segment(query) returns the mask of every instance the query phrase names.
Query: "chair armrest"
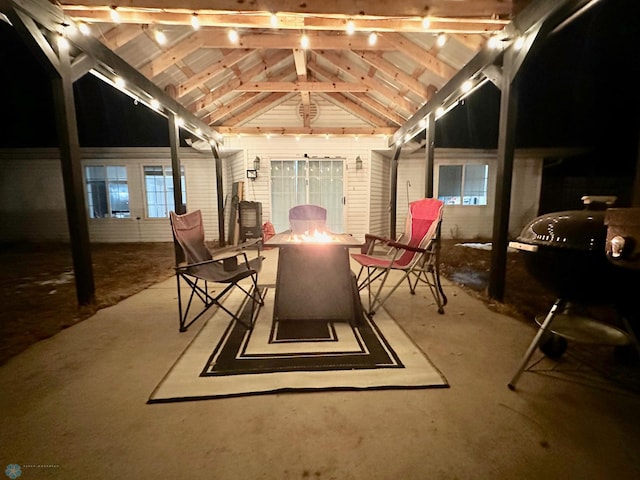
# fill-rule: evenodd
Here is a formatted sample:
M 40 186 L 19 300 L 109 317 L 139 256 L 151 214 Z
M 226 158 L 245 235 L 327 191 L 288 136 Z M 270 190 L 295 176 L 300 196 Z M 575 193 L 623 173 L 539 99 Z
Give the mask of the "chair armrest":
M 394 241 L 388 241 L 387 244 L 388 245 L 392 247 L 410 251 L 415 252 L 424 253 L 428 250 L 423 248 L 410 246 L 411 245 L 404 244 Z
M 370 241 L 368 240 L 385 242 L 392 241 L 388 238 L 379 236 L 372 234 L 367 233 L 366 235 L 365 233 L 365 241 Z
M 372 234 L 367 233 L 365 236 L 365 243 L 361 247 L 361 254 L 371 254 L 374 248 L 377 243 L 389 243 L 390 239 Z
M 184 270 L 189 268 L 194 267 L 200 266 L 212 263 L 216 263 L 223 259 L 216 260 L 214 259 L 210 259 L 212 260 L 207 260 L 199 262 L 191 263 L 192 264 L 183 263 L 174 267 L 175 270 Z
M 254 238 L 256 239 L 251 239 L 244 242 L 236 246 L 236 248 L 240 249 L 244 249 L 257 245 L 259 249 L 262 245 L 262 239 L 260 238 Z

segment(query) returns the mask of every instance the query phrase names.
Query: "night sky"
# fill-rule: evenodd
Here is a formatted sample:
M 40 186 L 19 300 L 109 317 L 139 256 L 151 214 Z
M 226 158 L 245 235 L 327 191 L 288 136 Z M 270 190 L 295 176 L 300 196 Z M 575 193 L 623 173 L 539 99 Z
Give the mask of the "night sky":
M 528 56 L 518 75 L 520 89 L 516 147 L 583 147 L 590 152 L 585 158 L 566 162 L 554 172 L 564 174 L 568 170 L 580 175 L 633 175 L 638 155 L 640 123 L 640 97 L 638 90 L 640 67 L 638 56 L 640 48 L 640 4 L 637 0 L 603 0 L 550 38 Z M 11 125 L 0 130 L 0 147 L 56 147 L 57 143 L 49 81 L 43 68 L 38 64 L 10 26 L 0 21 L 0 62 L 2 69 L 0 80 L 5 116 Z M 89 74 L 74 84 L 81 146 L 168 146 L 167 120 L 142 105 L 134 105 L 133 100 Z M 462 147 L 495 148 L 497 144 L 500 91 L 489 82 L 436 123 L 436 147 Z

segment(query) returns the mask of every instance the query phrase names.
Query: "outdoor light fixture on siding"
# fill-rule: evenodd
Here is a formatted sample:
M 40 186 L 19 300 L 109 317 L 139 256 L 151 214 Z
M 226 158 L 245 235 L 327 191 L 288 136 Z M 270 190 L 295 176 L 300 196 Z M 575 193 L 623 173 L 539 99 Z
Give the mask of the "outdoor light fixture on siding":
M 253 162 L 253 169 L 257 171 L 260 170 L 260 157 L 258 156 L 256 156 Z
M 363 162 L 360 156 L 358 156 L 357 155 L 355 164 L 356 170 L 361 170 L 363 167 Z

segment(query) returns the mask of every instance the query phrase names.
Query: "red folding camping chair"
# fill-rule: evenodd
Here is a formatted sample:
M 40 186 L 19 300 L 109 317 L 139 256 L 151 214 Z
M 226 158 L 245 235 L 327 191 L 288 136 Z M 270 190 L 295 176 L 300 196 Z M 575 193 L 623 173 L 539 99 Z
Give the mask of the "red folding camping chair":
M 428 284 L 438 308 L 438 313 L 443 313 L 447 300 L 441 285 L 439 268 L 440 232 L 444 202 L 437 199 L 426 198 L 410 203 L 403 234 L 396 240 L 386 238 L 366 233 L 365 242 L 360 253 L 355 253 L 350 256 L 360 265 L 357 281 L 359 291 L 368 288 L 368 314 L 374 314 L 406 279 L 409 285 L 411 294 L 415 294 L 415 290 L 419 282 Z M 396 282 L 388 287 L 387 281 L 394 270 L 401 273 Z M 386 253 L 379 254 L 381 245 L 386 249 Z

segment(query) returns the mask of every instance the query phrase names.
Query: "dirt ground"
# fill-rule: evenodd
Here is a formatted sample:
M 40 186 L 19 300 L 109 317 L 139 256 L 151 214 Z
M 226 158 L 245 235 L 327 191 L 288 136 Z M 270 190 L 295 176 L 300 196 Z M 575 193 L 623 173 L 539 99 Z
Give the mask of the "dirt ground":
M 88 307 L 78 307 L 69 245 L 60 243 L 3 245 L 0 254 L 0 279 L 2 307 L 0 315 L 0 365 L 39 340 L 49 337 L 91 316 L 96 310 L 109 306 L 154 284 L 173 275 L 174 256 L 173 243 L 143 243 L 91 244 L 95 284 L 96 304 Z M 491 308 L 525 321 L 530 321 L 534 316 L 547 311 L 554 300 L 553 296 L 529 276 L 518 253 L 509 253 L 504 302 L 491 301 L 486 294 L 490 265 L 490 251 L 460 245 L 460 241 L 444 240 L 442 248 L 442 276 L 463 286 L 466 290 L 480 298 Z

